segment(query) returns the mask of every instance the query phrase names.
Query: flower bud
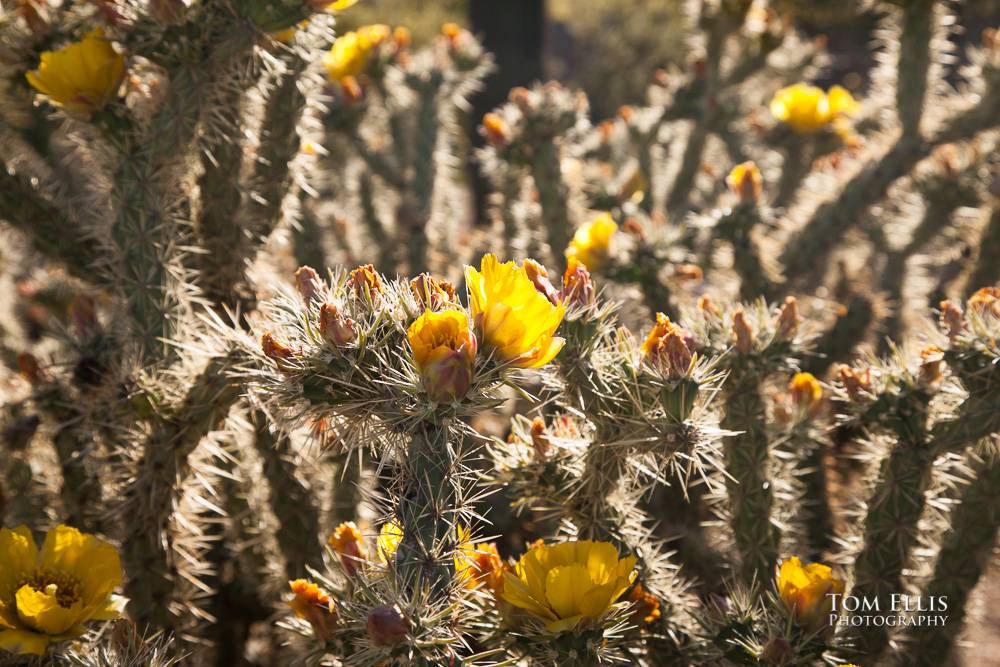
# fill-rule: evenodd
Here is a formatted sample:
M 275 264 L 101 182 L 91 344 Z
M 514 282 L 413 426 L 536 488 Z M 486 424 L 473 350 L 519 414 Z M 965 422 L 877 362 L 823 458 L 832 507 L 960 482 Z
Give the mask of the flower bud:
M 779 637 L 772 637 L 765 643 L 760 656 L 767 664 L 780 665 L 790 664 L 794 656 L 794 651 L 791 645 L 786 639 Z
M 509 129 L 503 118 L 497 114 L 493 113 L 487 113 L 483 118 L 482 126 L 480 131 L 482 135 L 489 144 L 499 149 L 505 147 L 509 139 Z
M 344 347 L 354 342 L 357 337 L 357 324 L 351 319 L 343 316 L 337 306 L 332 303 L 323 303 L 320 309 L 319 327 L 322 335 L 332 344 L 336 347 Z
M 939 382 L 943 376 L 944 355 L 941 350 L 932 346 L 923 349 L 921 353 L 922 362 L 919 371 L 919 379 L 927 385 L 933 384 Z
M 845 365 L 841 365 L 838 370 L 838 375 L 840 380 L 852 401 L 858 402 L 863 400 L 870 387 L 870 368 L 866 368 L 862 370 L 857 370 Z
M 354 522 L 344 522 L 337 527 L 329 539 L 329 543 L 334 552 L 338 554 L 341 564 L 349 577 L 355 577 L 357 571 L 367 560 L 367 555 L 359 532 Z
M 531 440 L 536 456 L 540 461 L 545 459 L 551 447 L 551 442 L 547 434 L 545 422 L 541 417 L 536 417 L 532 423 L 531 432 Z
M 471 387 L 478 342 L 469 327 L 466 313 L 450 310 L 438 313 L 427 311 L 410 326 L 407 333 L 417 371 L 421 374 L 424 388 L 432 400 L 439 402 L 449 402 L 462 398 Z
M 690 280 L 699 282 L 703 280 L 703 270 L 698 266 L 694 264 L 685 264 L 675 266 L 673 276 L 674 278 L 682 280 Z
M 305 620 L 311 625 L 317 637 L 325 642 L 329 640 L 331 631 L 336 628 L 338 621 L 337 616 L 333 608 L 331 598 L 314 583 L 310 583 L 303 579 L 299 579 L 289 583 L 295 597 L 285 604 L 292 608 L 298 618 Z
M 294 370 L 298 370 L 294 363 L 297 359 L 295 352 L 285 343 L 279 339 L 275 338 L 271 333 L 265 331 L 261 340 L 262 350 L 265 356 L 273 360 L 282 371 Z
M 748 206 L 755 206 L 761 198 L 763 184 L 760 172 L 754 162 L 748 161 L 735 167 L 727 177 L 726 181 L 732 192 L 739 196 L 741 205 Z
M 372 310 L 378 310 L 383 304 L 383 296 L 385 292 L 381 279 L 371 264 L 366 264 L 351 272 L 347 285 L 352 300 Z
M 308 307 L 314 303 L 320 304 L 327 300 L 329 295 L 326 286 L 315 270 L 308 266 L 303 266 L 298 269 L 294 275 L 298 291 L 303 298 Z
M 49 375 L 34 355 L 26 352 L 21 352 L 17 357 L 18 368 L 21 375 L 33 385 L 36 386 L 49 380 Z
M 993 287 L 985 287 L 980 289 L 969 298 L 968 305 L 968 309 L 970 313 L 975 313 L 980 319 L 996 318 L 1000 319 L 1000 289 Z
M 614 234 L 617 230 L 618 226 L 608 213 L 604 213 L 591 222 L 577 229 L 575 235 L 565 253 L 568 258 L 574 256 L 590 270 L 599 270 L 611 254 L 611 242 Z
M 623 225 L 623 231 L 636 240 L 640 244 L 644 244 L 648 242 L 648 235 L 643 227 L 633 218 L 629 217 L 624 220 Z
M 95 302 L 91 297 L 84 295 L 78 295 L 68 309 L 68 313 L 77 330 L 77 334 L 80 341 L 85 344 L 91 342 L 102 330 L 96 314 Z
M 789 384 L 791 400 L 800 415 L 814 415 L 822 397 L 822 387 L 812 374 L 806 373 L 797 373 Z
M 789 296 L 781 307 L 777 316 L 776 329 L 777 338 L 782 341 L 788 341 L 793 340 L 796 334 L 798 327 L 802 320 L 798 313 L 797 301 L 795 297 Z
M 714 593 L 710 593 L 708 598 L 707 605 L 711 617 L 716 621 L 723 624 L 728 623 L 728 617 L 732 606 L 729 599 Z
M 404 26 L 400 26 L 394 29 L 392 37 L 395 52 L 397 53 L 409 49 L 412 43 L 412 38 L 410 30 Z
M 656 313 L 657 323 L 641 347 L 641 358 L 651 369 L 671 380 L 678 380 L 686 375 L 694 358 L 688 342 L 689 338 L 684 331 L 670 321 L 668 317 L 662 313 Z
M 442 310 L 447 303 L 453 303 L 457 301 L 453 284 L 447 281 L 437 281 L 423 272 L 410 282 L 411 289 L 418 302 L 425 310 L 438 311 Z
M 123 664 L 131 664 L 148 656 L 152 648 L 138 633 L 133 622 L 124 618 L 119 618 L 113 626 L 111 634 L 111 642 L 114 649 L 120 658 Z
M 697 304 L 697 309 L 704 319 L 713 319 L 720 316 L 720 311 L 708 295 L 701 295 Z
M 733 323 L 732 332 L 735 338 L 735 347 L 738 352 L 744 355 L 749 355 L 753 353 L 756 347 L 757 338 L 751 324 L 747 320 L 745 314 L 742 310 L 737 310 L 733 316 Z
M 643 624 L 648 624 L 660 618 L 661 614 L 659 608 L 660 604 L 657 597 L 642 590 L 641 583 L 637 583 L 630 594 L 628 600 L 632 605 L 633 610 L 629 619 L 630 624 L 637 627 Z
M 410 630 L 410 623 L 398 605 L 383 604 L 372 610 L 367 619 L 366 628 L 368 635 L 376 644 L 384 646 L 393 646 L 403 642 Z
M 964 316 L 960 308 L 947 301 L 942 301 L 940 304 L 941 310 L 940 321 L 940 325 L 947 330 L 949 340 L 954 343 L 956 339 L 967 327 L 964 321 Z
M 595 288 L 586 266 L 575 257 L 569 257 L 568 266 L 564 276 L 563 296 L 562 301 L 568 305 L 576 305 L 586 307 L 592 307 L 595 303 Z
M 465 587 L 473 589 L 483 586 L 492 592 L 495 601 L 499 599 L 504 590 L 505 579 L 504 573 L 510 569 L 499 554 L 496 543 L 485 543 L 470 547 L 463 547 L 463 554 L 456 559 L 456 568 L 464 571 L 467 578 Z
M 525 273 L 534 286 L 537 291 L 544 296 L 554 305 L 558 305 L 560 302 L 559 296 L 555 288 L 550 279 L 546 268 L 535 260 L 529 258 L 524 260 L 523 266 Z

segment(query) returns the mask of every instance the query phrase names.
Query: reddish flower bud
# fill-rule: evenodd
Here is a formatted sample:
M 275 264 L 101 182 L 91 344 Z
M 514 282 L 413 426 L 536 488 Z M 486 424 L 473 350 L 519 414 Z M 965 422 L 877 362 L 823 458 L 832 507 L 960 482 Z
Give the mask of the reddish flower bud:
M 943 376 L 944 355 L 940 349 L 931 346 L 923 349 L 921 353 L 922 362 L 919 371 L 919 377 L 922 382 L 929 385 L 939 382 Z
M 69 307 L 68 312 L 70 318 L 73 322 L 77 330 L 78 336 L 81 342 L 87 343 L 93 340 L 101 331 L 101 327 L 96 314 L 96 309 L 94 300 L 90 297 L 85 295 L 78 295 Z
M 763 183 L 760 172 L 754 162 L 749 161 L 736 166 L 727 177 L 726 181 L 731 190 L 740 198 L 740 204 L 746 206 L 752 206 L 757 204 L 761 198 Z
M 368 635 L 376 644 L 384 646 L 394 646 L 404 641 L 410 630 L 410 623 L 398 605 L 383 604 L 372 610 L 367 619 L 366 628 Z
M 41 365 L 36 357 L 30 353 L 24 352 L 17 355 L 17 361 L 20 374 L 28 380 L 31 384 L 36 386 L 49 380 L 49 375 Z
M 265 356 L 273 360 L 282 371 L 297 370 L 295 363 L 297 356 L 293 349 L 281 340 L 276 338 L 270 332 L 265 332 L 262 337 L 261 342 L 262 350 Z
M 482 135 L 488 143 L 501 150 L 508 143 L 509 137 L 509 130 L 505 121 L 498 115 L 494 113 L 487 113 L 483 118 L 483 122 L 480 130 Z
M 315 270 L 307 266 L 303 266 L 298 269 L 294 275 L 298 291 L 303 298 L 308 307 L 314 303 L 320 304 L 327 300 L 329 294 L 326 286 Z
M 152 650 L 152 646 L 147 643 L 138 633 L 134 623 L 124 618 L 119 618 L 112 627 L 111 638 L 112 646 L 124 664 L 134 664 L 134 661 L 147 657 Z
M 862 370 L 854 369 L 846 365 L 841 365 L 838 370 L 838 376 L 845 389 L 853 401 L 858 402 L 864 399 L 870 387 L 870 368 L 860 369 Z
M 323 303 L 320 309 L 319 327 L 322 334 L 328 341 L 336 347 L 344 347 L 354 342 L 357 337 L 357 325 L 353 320 L 342 315 L 338 307 L 332 303 Z
M 538 459 L 543 460 L 545 459 L 551 447 L 551 442 L 547 434 L 545 422 L 541 417 L 536 417 L 533 422 L 531 429 L 531 439 L 533 448 Z
M 790 664 L 794 656 L 794 651 L 791 645 L 786 639 L 779 637 L 771 637 L 765 644 L 761 652 L 761 658 L 769 664 L 778 665 L 783 665 Z
M 697 309 L 704 319 L 713 319 L 720 316 L 720 311 L 708 295 L 701 295 L 697 304 Z
M 560 302 L 558 294 L 554 286 L 551 282 L 546 268 L 535 260 L 531 259 L 525 259 L 523 265 L 525 273 L 534 286 L 537 291 L 544 296 L 554 305 L 559 305 Z
M 565 274 L 562 301 L 568 305 L 576 305 L 586 307 L 592 307 L 595 303 L 595 288 L 587 267 L 574 256 L 570 256 L 568 260 L 568 266 Z

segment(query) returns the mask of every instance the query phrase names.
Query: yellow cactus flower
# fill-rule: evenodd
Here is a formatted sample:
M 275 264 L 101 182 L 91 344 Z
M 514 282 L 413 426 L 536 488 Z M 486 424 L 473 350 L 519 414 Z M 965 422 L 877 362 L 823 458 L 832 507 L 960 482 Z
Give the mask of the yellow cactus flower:
M 460 580 L 465 581 L 465 587 L 469 589 L 476 589 L 482 586 L 491 591 L 495 599 L 504 589 L 504 572 L 510 570 L 508 566 L 499 554 L 496 543 L 481 543 L 476 545 L 467 544 L 460 548 L 455 560 L 456 573 Z M 464 542 L 468 537 L 468 531 L 459 528 L 459 536 Z
M 606 212 L 590 223 L 579 228 L 565 253 L 567 257 L 575 257 L 591 271 L 598 271 L 609 256 L 611 239 L 619 227 Z
M 822 397 L 822 387 L 813 375 L 809 373 L 797 373 L 793 378 L 789 386 L 790 394 L 793 404 L 797 406 L 802 413 L 810 413 L 816 410 Z
M 797 132 L 810 133 L 832 122 L 839 117 L 856 114 L 860 107 L 847 90 L 840 86 L 833 86 L 827 94 L 817 87 L 799 83 L 778 91 L 772 101 L 770 107 L 771 113 L 778 119 L 787 123 Z
M 471 385 L 477 348 L 477 340 L 469 328 L 466 313 L 454 310 L 446 310 L 441 312 L 427 311 L 412 323 L 406 334 L 413 353 L 414 363 L 422 378 L 425 390 L 434 401 L 443 402 L 453 401 L 464 396 Z
M 72 111 L 87 112 L 102 108 L 115 97 L 125 74 L 124 55 L 116 51 L 110 42 L 104 39 L 102 28 L 86 33 L 82 41 L 74 43 L 59 51 L 48 51 L 41 53 L 39 68 L 26 74 L 27 81 L 36 89 L 49 96 L 52 103 Z
M 126 600 L 111 593 L 121 582 L 123 574 L 118 554 L 112 546 L 93 536 L 67 526 L 59 526 L 49 531 L 40 552 L 28 527 L 20 526 L 12 531 L 6 528 L 0 529 L 0 647 L 13 653 L 43 655 L 49 643 L 81 636 L 87 630 L 82 624 L 89 620 L 113 620 L 121 616 Z
M 760 171 L 753 161 L 747 161 L 738 165 L 731 171 L 726 180 L 727 184 L 734 193 L 739 196 L 741 205 L 754 205 L 761 199 L 763 183 Z
M 494 254 L 483 256 L 480 272 L 469 266 L 465 268 L 466 280 L 469 287 L 471 305 L 477 329 L 482 332 L 484 344 L 514 366 L 529 368 L 540 367 L 552 360 L 565 344 L 565 339 L 553 337 L 565 314 L 565 306 L 552 304 L 546 297 L 538 292 L 523 267 L 511 262 L 500 264 Z
M 833 605 L 832 595 L 843 594 L 845 586 L 844 582 L 833 577 L 830 568 L 817 562 L 804 567 L 797 557 L 783 562 L 779 568 L 777 581 L 779 593 L 798 624 L 812 631 L 823 630 L 829 623 L 829 618 Z
M 566 632 L 586 623 L 600 618 L 613 608 L 615 601 L 626 591 L 636 578 L 636 558 L 632 555 L 621 560 L 614 545 L 606 542 L 577 541 L 554 545 L 540 545 L 524 554 L 516 566 L 515 573 L 507 573 L 503 598 L 511 604 L 527 611 L 544 622 L 548 631 L 555 633 Z
M 360 29 L 356 32 L 348 32 L 337 39 L 329 52 L 325 54 L 322 61 L 327 70 L 328 77 L 331 81 L 338 82 L 349 76 L 357 76 L 364 70 L 367 64 L 369 53 L 373 45 L 366 35 L 364 29 Z

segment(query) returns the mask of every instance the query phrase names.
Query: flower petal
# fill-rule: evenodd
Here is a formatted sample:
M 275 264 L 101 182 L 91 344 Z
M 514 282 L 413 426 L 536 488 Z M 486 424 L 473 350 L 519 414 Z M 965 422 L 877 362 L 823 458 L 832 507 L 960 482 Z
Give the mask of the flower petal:
M 593 588 L 594 584 L 585 565 L 578 563 L 574 563 L 564 567 L 557 567 L 549 571 L 546 578 L 546 599 L 551 607 L 560 618 L 567 618 L 581 614 L 580 602 L 587 592 Z
M 43 655 L 48 645 L 53 640 L 49 636 L 25 630 L 12 629 L 0 631 L 0 648 L 4 649 L 16 654 L 26 654 Z
M 14 593 L 17 581 L 25 575 L 34 571 L 38 561 L 38 550 L 30 530 L 25 526 L 20 526 L 12 531 L 6 528 L 0 528 L 0 595 L 10 595 Z
M 22 623 L 33 629 L 49 635 L 58 635 L 64 633 L 85 618 L 82 613 L 83 605 L 81 601 L 74 602 L 70 607 L 61 607 L 55 595 L 55 585 L 50 586 L 46 591 L 38 591 L 28 585 L 24 585 L 17 591 L 16 596 L 18 616 Z

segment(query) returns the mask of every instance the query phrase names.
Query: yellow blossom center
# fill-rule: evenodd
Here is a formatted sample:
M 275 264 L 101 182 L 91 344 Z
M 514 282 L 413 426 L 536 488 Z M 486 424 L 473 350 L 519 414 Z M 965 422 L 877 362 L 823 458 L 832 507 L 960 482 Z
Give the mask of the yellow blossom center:
M 82 599 L 82 583 L 77 577 L 69 573 L 56 571 L 45 568 L 37 568 L 31 575 L 20 577 L 17 581 L 16 589 L 20 589 L 26 585 L 38 592 L 54 597 L 61 607 L 68 608 Z

